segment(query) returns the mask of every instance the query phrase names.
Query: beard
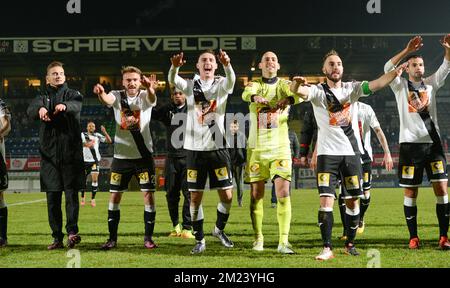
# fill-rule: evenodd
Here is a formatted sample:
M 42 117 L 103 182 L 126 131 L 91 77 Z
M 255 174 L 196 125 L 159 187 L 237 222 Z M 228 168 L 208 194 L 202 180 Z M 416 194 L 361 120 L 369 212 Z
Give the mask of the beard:
M 335 83 L 339 82 L 339 80 L 340 82 L 342 78 L 342 74 L 339 74 L 338 78 L 332 78 L 332 74 L 337 74 L 335 73 L 326 73 L 326 78 L 331 81 Z

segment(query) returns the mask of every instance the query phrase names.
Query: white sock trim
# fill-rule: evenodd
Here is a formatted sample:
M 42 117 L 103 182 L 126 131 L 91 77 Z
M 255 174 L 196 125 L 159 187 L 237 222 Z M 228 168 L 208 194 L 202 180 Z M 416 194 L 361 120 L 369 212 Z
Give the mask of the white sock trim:
M 414 207 L 416 206 L 416 202 L 417 198 L 410 198 L 405 196 L 404 199 L 404 206 L 410 207 Z
M 147 212 L 151 213 L 156 212 L 156 208 L 155 205 L 145 205 L 145 212 Z
M 229 203 L 219 202 L 217 208 L 217 210 L 221 213 L 225 214 L 229 214 L 231 207 L 231 203 Z
M 355 216 L 360 214 L 360 210 L 359 206 L 357 206 L 353 209 L 350 209 L 347 205 L 346 208 L 346 214 L 351 216 Z
M 320 206 L 319 211 L 324 212 L 333 212 L 333 207 L 321 207 Z
M 440 204 L 447 204 L 448 202 L 448 195 L 443 195 L 445 196 L 436 196 L 436 200 L 437 202 L 435 203 Z
M 190 212 L 192 221 L 196 221 L 203 220 L 204 218 L 202 205 L 200 205 L 200 206 L 196 208 L 197 207 L 190 206 Z
M 91 185 L 93 187 L 98 187 L 98 182 L 92 182 Z
M 108 210 L 113 211 L 119 211 L 120 209 L 120 205 L 118 202 L 117 204 L 115 203 L 109 202 L 109 206 Z

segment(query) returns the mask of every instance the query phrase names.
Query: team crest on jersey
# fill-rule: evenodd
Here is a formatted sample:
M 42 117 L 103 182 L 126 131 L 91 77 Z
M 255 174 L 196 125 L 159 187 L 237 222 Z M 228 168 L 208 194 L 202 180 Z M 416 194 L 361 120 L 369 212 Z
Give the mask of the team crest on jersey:
M 134 110 L 134 111 L 127 109 L 123 108 L 121 112 L 121 122 L 120 129 L 125 130 L 131 130 L 140 131 L 140 119 L 141 115 L 140 114 L 141 110 Z
M 414 166 L 402 166 L 402 178 L 405 179 L 413 179 L 414 177 Z
M 441 174 L 445 172 L 444 169 L 443 162 L 441 161 L 435 161 L 437 162 L 432 162 L 430 163 L 433 175 L 434 174 Z
M 364 181 L 365 183 L 369 182 L 369 174 L 370 173 L 366 172 L 364 174 Z
M 139 184 L 148 184 L 149 182 L 149 173 L 147 172 L 143 172 L 139 174 Z
M 120 185 L 121 182 L 122 174 L 120 174 L 112 172 L 111 175 L 110 180 L 110 184 L 113 185 Z
M 345 185 L 347 189 L 348 190 L 352 190 L 359 189 L 360 187 L 360 185 L 357 174 L 353 176 L 345 177 Z
M 290 170 L 289 163 L 287 160 L 279 160 L 275 162 L 275 166 L 277 170 L 285 171 L 289 171 Z
M 330 173 L 318 173 L 317 178 L 318 182 L 318 186 L 325 187 L 329 187 L 330 185 Z
M 408 112 L 412 113 L 416 113 L 420 112 L 427 111 L 430 104 L 430 100 L 427 93 L 426 89 L 421 88 L 419 91 L 409 91 L 408 98 Z
M 221 181 L 229 179 L 228 171 L 226 167 L 221 167 L 223 168 L 215 169 L 215 173 L 218 180 Z
M 94 163 L 92 166 L 92 170 L 96 170 L 97 168 L 97 164 Z
M 189 169 L 187 171 L 187 181 L 191 183 L 196 183 L 197 181 L 197 170 L 193 170 Z

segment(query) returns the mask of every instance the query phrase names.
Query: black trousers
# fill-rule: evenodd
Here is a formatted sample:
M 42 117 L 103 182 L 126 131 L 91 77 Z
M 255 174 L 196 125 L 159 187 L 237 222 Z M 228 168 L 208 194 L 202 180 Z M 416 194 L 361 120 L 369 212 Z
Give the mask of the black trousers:
M 62 230 L 62 226 L 63 218 L 61 206 L 62 204 L 62 191 L 54 191 L 50 192 L 46 192 L 47 198 L 48 218 L 50 227 L 52 231 L 52 235 L 54 239 L 61 241 L 64 237 Z M 77 234 L 78 232 L 79 201 L 78 200 L 78 191 L 70 190 L 65 191 L 65 199 L 66 221 L 66 226 L 65 226 L 67 234 Z
M 190 194 L 188 190 L 187 184 L 186 165 L 186 157 L 180 158 L 168 157 L 166 161 L 165 176 L 165 187 L 169 213 L 174 226 L 179 223 L 179 211 L 178 213 L 180 198 L 180 191 L 182 191 L 184 198 L 183 204 L 182 213 L 183 220 L 182 225 L 184 229 L 191 229 L 190 200 Z
M 242 165 L 238 165 L 232 164 L 232 176 L 234 177 L 236 185 L 237 193 L 237 198 L 239 203 L 243 202 L 242 201 L 244 188 L 243 187 L 243 176 L 244 166 Z

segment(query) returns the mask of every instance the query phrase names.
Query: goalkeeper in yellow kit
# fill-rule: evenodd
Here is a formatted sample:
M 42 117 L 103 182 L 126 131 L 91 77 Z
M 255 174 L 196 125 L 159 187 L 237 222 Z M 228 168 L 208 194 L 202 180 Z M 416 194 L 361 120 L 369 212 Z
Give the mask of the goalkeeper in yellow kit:
M 259 67 L 262 72 L 262 79 L 254 80 L 248 83 L 242 95 L 244 101 L 249 102 L 250 118 L 250 129 L 247 150 L 247 163 L 245 177 L 245 182 L 251 185 L 251 200 L 250 209 L 253 228 L 255 235 L 255 241 L 253 245 L 253 250 L 260 251 L 264 250 L 264 240 L 262 231 L 263 211 L 263 202 L 265 183 L 269 178 L 274 183 L 278 203 L 277 208 L 277 217 L 279 225 L 279 239 L 278 252 L 285 254 L 294 254 L 292 248 L 288 241 L 291 217 L 291 207 L 289 187 L 291 179 L 291 168 L 292 164 L 287 122 L 289 113 L 290 105 L 299 103 L 301 100 L 289 90 L 290 81 L 278 78 L 277 71 L 281 68 L 276 54 L 270 51 L 263 54 Z

